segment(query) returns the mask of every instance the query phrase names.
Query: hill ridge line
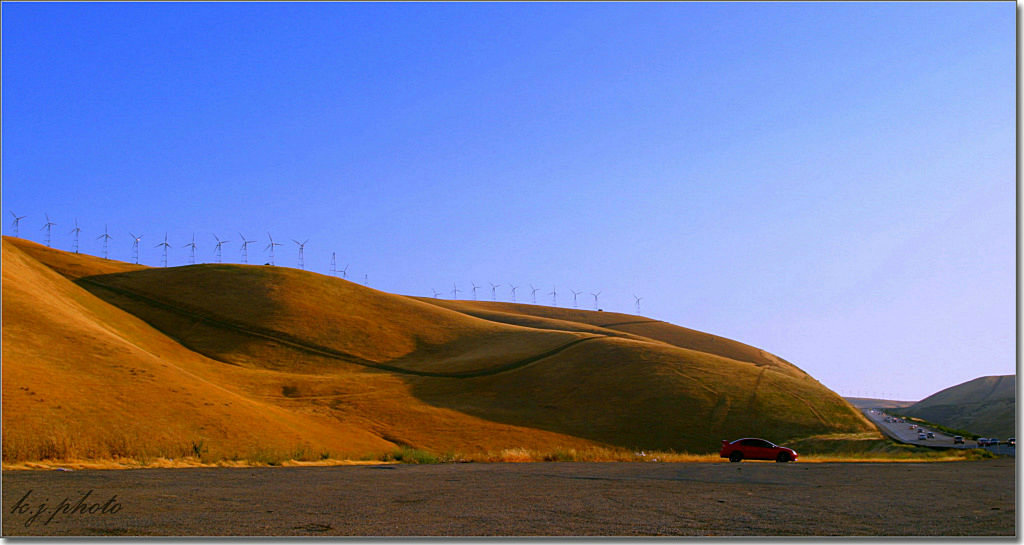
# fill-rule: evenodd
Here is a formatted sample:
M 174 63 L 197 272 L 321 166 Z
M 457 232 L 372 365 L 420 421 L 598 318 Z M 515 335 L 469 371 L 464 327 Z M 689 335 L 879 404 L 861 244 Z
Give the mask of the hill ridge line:
M 139 293 L 129 289 L 104 283 L 93 278 L 85 277 L 76 281 L 89 284 L 173 313 L 218 327 L 230 329 L 243 334 L 258 337 L 314 354 L 369 368 L 409 375 L 440 378 L 472 378 L 492 375 L 517 369 L 558 354 L 580 343 L 591 340 L 608 338 L 611 336 L 594 334 L 589 337 L 580 338 L 540 354 L 498 366 L 468 371 L 450 372 L 413 370 L 371 361 L 334 349 L 309 342 L 278 331 L 243 324 L 204 312 Z

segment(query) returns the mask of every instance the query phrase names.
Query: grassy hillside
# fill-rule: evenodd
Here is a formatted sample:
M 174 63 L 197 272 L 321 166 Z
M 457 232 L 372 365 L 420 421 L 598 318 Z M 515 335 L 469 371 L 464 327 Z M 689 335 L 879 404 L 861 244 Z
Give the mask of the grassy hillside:
M 900 411 L 904 414 L 916 417 L 951 428 L 966 430 L 984 436 L 993 436 L 1004 438 L 1015 436 L 1015 375 L 982 377 L 948 388 L 930 396 L 911 406 Z
M 699 453 L 717 451 L 720 439 L 754 435 L 782 442 L 810 436 L 874 431 L 858 411 L 793 365 L 748 345 L 637 316 L 526 305 L 421 299 L 384 293 L 340 279 L 281 267 L 212 264 L 156 269 L 56 251 L 22 239 L 3 239 L 3 436 L 5 461 L 61 457 L 95 458 L 199 455 L 209 459 L 290 456 L 372 457 L 400 446 L 437 452 L 482 453 L 511 449 L 546 451 L 593 448 L 666 449 Z

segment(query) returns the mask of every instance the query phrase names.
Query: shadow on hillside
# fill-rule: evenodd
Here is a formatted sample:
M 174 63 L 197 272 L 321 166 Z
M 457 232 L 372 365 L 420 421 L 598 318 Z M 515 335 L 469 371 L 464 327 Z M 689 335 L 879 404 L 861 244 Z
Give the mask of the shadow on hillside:
M 280 333 L 262 329 L 243 320 L 248 316 L 257 317 L 272 315 L 278 306 L 270 295 L 274 286 L 266 281 L 270 272 L 258 266 L 242 267 L 235 265 L 206 264 L 168 269 L 154 268 L 128 272 L 90 276 L 77 279 L 75 283 L 99 298 L 135 316 L 187 348 L 212 359 L 235 365 L 236 356 L 250 352 L 253 345 L 286 341 Z M 230 268 L 232 275 L 218 274 Z

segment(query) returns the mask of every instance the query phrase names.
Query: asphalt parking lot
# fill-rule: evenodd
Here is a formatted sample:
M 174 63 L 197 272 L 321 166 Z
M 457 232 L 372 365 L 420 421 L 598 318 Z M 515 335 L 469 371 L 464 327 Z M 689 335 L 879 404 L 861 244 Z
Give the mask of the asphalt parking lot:
M 348 466 L 328 467 L 220 468 L 3 472 L 4 536 L 680 536 L 1015 536 L 1014 460 L 1003 458 L 974 462 L 918 463 L 535 463 Z M 971 494 L 949 492 L 970 488 Z

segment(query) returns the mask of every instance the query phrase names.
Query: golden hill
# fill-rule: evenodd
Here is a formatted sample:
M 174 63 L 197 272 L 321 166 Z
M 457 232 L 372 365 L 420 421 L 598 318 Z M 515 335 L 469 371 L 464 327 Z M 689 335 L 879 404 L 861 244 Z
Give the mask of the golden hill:
M 26 240 L 3 238 L 3 456 L 5 462 L 47 458 L 180 457 L 198 454 L 211 459 L 258 459 L 264 456 L 374 457 L 400 446 L 469 455 L 518 448 L 546 451 L 591 447 L 716 452 L 721 439 L 755 434 L 780 442 L 809 436 L 874 430 L 858 411 L 792 364 L 749 345 L 637 316 L 516 304 L 437 300 L 387 294 L 337 278 L 281 267 L 209 264 L 156 269 L 52 250 Z

